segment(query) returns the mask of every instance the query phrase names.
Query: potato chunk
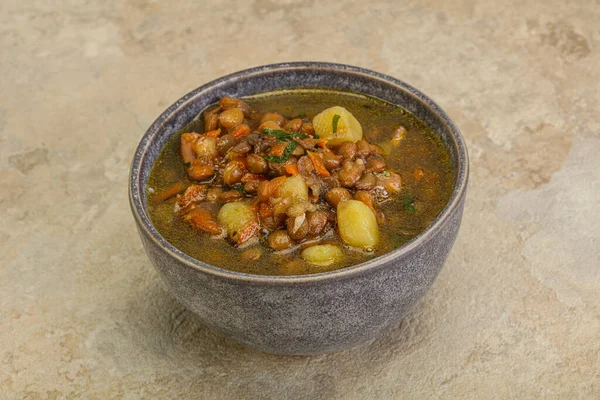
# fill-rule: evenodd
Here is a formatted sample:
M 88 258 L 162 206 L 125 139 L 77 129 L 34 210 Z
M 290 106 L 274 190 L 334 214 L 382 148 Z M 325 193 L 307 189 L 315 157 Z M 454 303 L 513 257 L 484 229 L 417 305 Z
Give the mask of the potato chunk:
M 313 124 L 316 134 L 323 138 L 329 139 L 328 144 L 335 145 L 348 141 L 355 142 L 363 138 L 363 133 L 362 127 L 359 122 L 349 111 L 342 107 L 338 106 L 334 106 L 325 110 L 318 114 L 313 119 Z
M 371 209 L 361 201 L 355 200 L 348 200 L 339 204 L 337 208 L 337 215 L 338 231 L 343 241 L 348 245 L 368 250 L 372 250 L 377 244 L 379 240 L 379 231 L 376 217 Z
M 279 189 L 279 197 L 284 198 L 291 198 L 293 202 L 308 201 L 308 188 L 302 177 L 299 175 L 295 175 L 297 176 L 287 177 Z
M 218 213 L 217 218 L 219 222 L 226 230 L 229 237 L 239 245 L 243 244 L 255 235 L 258 231 L 258 223 L 256 214 L 249 205 L 241 201 L 237 201 L 235 202 L 227 203 L 222 206 Z
M 318 266 L 328 266 L 336 262 L 340 261 L 343 256 L 342 250 L 337 246 L 330 244 L 324 244 L 322 245 L 315 245 L 307 248 L 302 251 L 301 255 L 304 260 L 311 264 Z

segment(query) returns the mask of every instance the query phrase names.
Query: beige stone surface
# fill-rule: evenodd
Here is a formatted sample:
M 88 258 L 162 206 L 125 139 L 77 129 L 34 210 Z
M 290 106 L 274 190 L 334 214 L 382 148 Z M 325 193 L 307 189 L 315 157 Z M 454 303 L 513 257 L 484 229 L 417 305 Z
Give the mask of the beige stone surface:
M 143 1 L 33 1 L 1 0 L 0 17 L 0 399 L 119 398 L 294 399 L 505 398 L 600 399 L 600 48 L 600 2 L 596 0 L 496 1 L 345 1 L 283 0 L 175 2 Z M 463 129 L 471 154 L 472 172 L 462 231 L 441 275 L 418 309 L 396 328 L 374 342 L 338 354 L 310 357 L 281 357 L 259 353 L 214 336 L 168 294 L 143 252 L 129 209 L 126 189 L 129 163 L 140 136 L 160 112 L 184 93 L 221 75 L 260 64 L 295 60 L 335 61 L 370 68 L 407 81 L 436 99 Z

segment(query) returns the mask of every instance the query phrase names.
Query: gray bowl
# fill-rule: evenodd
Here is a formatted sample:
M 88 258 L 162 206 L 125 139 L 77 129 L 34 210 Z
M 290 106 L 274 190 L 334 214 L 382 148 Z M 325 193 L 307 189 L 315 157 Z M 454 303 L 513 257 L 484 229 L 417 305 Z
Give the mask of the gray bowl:
M 338 351 L 374 338 L 388 327 L 398 323 L 427 291 L 437 276 L 455 240 L 461 221 L 468 177 L 468 157 L 464 141 L 459 130 L 440 107 L 418 90 L 396 79 L 371 71 L 346 65 L 310 62 L 269 65 L 250 69 L 229 75 L 211 82 L 187 94 L 163 112 L 142 137 L 132 162 L 129 191 L 130 204 L 142 242 L 150 259 L 175 297 L 202 320 L 211 329 L 242 344 L 270 353 L 304 355 Z M 152 166 L 169 137 L 187 123 L 204 108 L 224 96 L 240 97 L 266 91 L 298 87 L 323 87 L 364 93 L 403 107 L 425 122 L 439 135 L 450 154 L 455 172 L 454 190 L 448 204 L 432 225 L 410 242 L 389 253 L 362 264 L 336 271 L 304 276 L 260 276 L 229 271 L 209 265 L 188 256 L 166 241 L 153 226 L 148 214 L 145 189 Z

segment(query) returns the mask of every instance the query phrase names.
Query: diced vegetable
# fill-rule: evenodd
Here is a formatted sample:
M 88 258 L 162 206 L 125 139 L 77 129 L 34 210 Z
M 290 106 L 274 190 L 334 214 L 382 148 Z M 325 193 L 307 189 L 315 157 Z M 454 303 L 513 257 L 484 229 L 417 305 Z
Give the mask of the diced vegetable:
M 283 198 L 290 197 L 295 202 L 305 200 L 303 201 L 308 201 L 308 188 L 306 184 L 300 175 L 296 175 L 285 179 L 279 188 L 279 196 Z
M 186 185 L 182 182 L 177 182 L 165 188 L 165 189 L 160 192 L 156 193 L 152 196 L 152 201 L 157 204 L 166 200 L 176 195 L 181 192 L 182 192 L 186 189 Z
M 302 251 L 301 255 L 304 260 L 311 264 L 324 267 L 340 261 L 343 256 L 342 250 L 337 246 L 330 244 L 324 244 L 322 245 L 315 245 L 307 248 Z
M 416 168 L 418 169 L 415 169 L 412 175 L 415 182 L 417 182 L 421 180 L 425 174 L 424 170 L 420 168 Z
M 289 164 L 285 166 L 285 169 L 288 174 L 293 175 L 298 175 L 299 171 L 298 169 L 298 165 L 295 163 L 293 164 Z
M 260 132 L 264 135 L 274 137 L 281 141 L 287 140 L 295 138 L 305 139 L 310 136 L 296 132 L 292 132 L 284 130 L 267 128 L 263 128 Z
M 340 115 L 336 114 L 333 115 L 332 124 L 332 131 L 334 134 L 337 133 L 338 123 L 339 119 L 341 118 Z
M 205 232 L 211 235 L 220 235 L 223 231 L 221 226 L 215 221 L 213 216 L 208 210 L 204 208 L 199 207 L 192 210 L 192 211 L 185 215 L 184 219 L 186 220 L 195 228 Z
M 402 203 L 404 210 L 407 214 L 415 214 L 416 209 L 415 208 L 415 202 L 413 197 L 409 195 L 407 195 L 402 199 Z
M 313 163 L 315 169 L 319 175 L 324 176 L 330 176 L 330 174 L 328 170 L 324 166 L 322 157 L 320 154 L 308 151 L 307 153 Z
M 288 142 L 284 142 L 278 143 L 274 146 L 272 151 L 272 155 L 265 156 L 265 160 L 275 163 L 281 163 L 287 161 L 290 156 L 295 149 L 297 145 L 293 140 Z M 282 145 L 285 145 L 281 151 Z
M 252 208 L 247 203 L 240 201 L 233 202 L 224 204 L 219 211 L 217 218 L 220 224 L 226 229 L 228 236 L 238 244 L 242 244 L 252 237 L 258 231 L 258 226 L 256 214 Z
M 371 250 L 375 247 L 379 240 L 379 231 L 376 217 L 371 209 L 361 201 L 355 200 L 348 200 L 339 204 L 337 208 L 337 217 L 338 229 L 341 239 L 348 245 L 365 249 Z
M 338 106 L 334 106 L 325 110 L 318 114 L 313 119 L 313 126 L 318 137 L 329 139 L 330 145 L 336 145 L 346 141 L 356 142 L 362 138 L 363 134 L 362 127 L 359 122 L 349 111 L 342 107 Z

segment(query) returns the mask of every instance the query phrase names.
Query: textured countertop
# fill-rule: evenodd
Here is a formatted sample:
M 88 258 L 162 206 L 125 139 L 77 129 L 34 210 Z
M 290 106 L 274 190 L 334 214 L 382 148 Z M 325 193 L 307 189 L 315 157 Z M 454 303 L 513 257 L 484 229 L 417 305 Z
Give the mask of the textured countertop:
M 597 0 L 482 2 L 471 1 L 377 2 L 349 1 L 323 2 L 300 0 L 213 1 L 178 7 L 172 2 L 127 0 L 115 2 L 1 0 L 0 17 L 0 399 L 118 398 L 294 399 L 483 398 L 598 398 L 600 392 L 600 4 Z M 225 74 L 261 64 L 297 60 L 335 61 L 373 69 L 408 82 L 434 98 L 462 128 L 469 147 L 472 167 L 464 220 L 457 242 L 432 290 L 402 324 L 374 342 L 338 354 L 309 357 L 282 357 L 258 353 L 213 335 L 169 295 L 144 253 L 128 208 L 127 185 L 129 163 L 139 138 L 161 111 L 189 90 Z

